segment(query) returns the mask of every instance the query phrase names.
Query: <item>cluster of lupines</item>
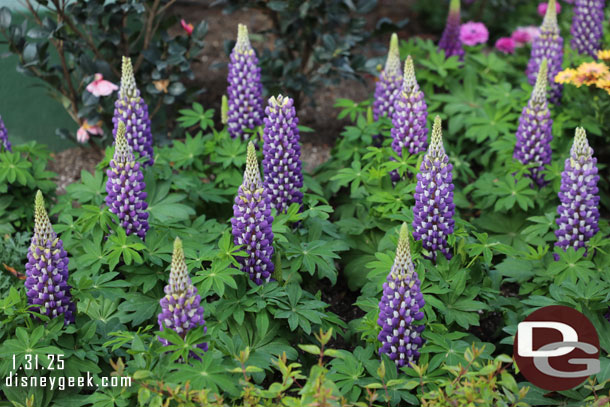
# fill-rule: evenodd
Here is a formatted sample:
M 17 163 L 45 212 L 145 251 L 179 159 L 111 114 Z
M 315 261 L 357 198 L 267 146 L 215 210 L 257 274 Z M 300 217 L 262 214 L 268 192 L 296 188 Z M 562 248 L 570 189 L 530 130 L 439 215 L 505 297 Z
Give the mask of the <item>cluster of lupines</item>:
M 552 121 L 547 101 L 546 91 L 547 81 L 547 60 L 543 59 L 540 69 L 538 73 L 536 83 L 528 103 L 523 109 L 519 121 L 519 125 L 516 134 L 516 142 L 513 157 L 525 165 L 534 164 L 535 166 L 530 169 L 530 176 L 535 183 L 539 186 L 544 186 L 546 182 L 542 173 L 544 166 L 551 162 Z
M 379 315 L 377 323 L 382 328 L 378 338 L 382 345 L 378 352 L 384 353 L 400 367 L 416 363 L 420 355 L 419 351 L 425 340 L 420 336 L 426 326 L 417 322 L 424 318 L 424 313 L 421 311 L 425 304 L 424 298 L 420 288 L 420 281 L 415 271 L 410 252 L 408 225 L 404 222 L 401 228 L 394 262 L 386 281 L 383 285 L 383 292 L 379 306 Z
M 237 40 L 230 56 L 228 71 L 228 131 L 232 138 L 240 137 L 247 138 L 246 129 L 252 129 L 262 124 L 263 120 L 263 107 L 261 73 L 257 58 L 249 40 L 248 30 L 245 25 L 239 24 Z
M 114 157 L 110 162 L 110 167 L 107 171 L 108 180 L 106 184 L 107 197 L 105 201 L 111 212 L 118 216 L 120 223 L 127 235 L 136 234 L 143 240 L 149 227 L 147 208 L 145 186 L 139 162 L 135 161 L 133 152 L 125 137 L 126 128 L 122 121 L 118 121 L 116 132 Z
M 444 50 L 446 58 L 457 55 L 461 62 L 464 58 L 464 51 L 462 42 L 460 38 L 461 21 L 460 10 L 460 0 L 451 0 L 445 29 L 444 30 L 438 46 L 440 50 Z
M 162 310 L 158 317 L 158 323 L 161 331 L 165 328 L 170 329 L 177 333 L 183 339 L 190 330 L 203 325 L 206 332 L 204 316 L 204 310 L 201 305 L 201 298 L 196 287 L 192 283 L 190 278 L 185 260 L 182 243 L 180 239 L 176 238 L 174 243 L 169 282 L 164 289 L 165 295 L 160 301 Z M 207 342 L 196 345 L 204 352 L 208 350 Z M 160 338 L 158 339 L 166 346 L 172 345 L 166 339 Z M 190 356 L 200 359 L 194 352 L 190 352 Z
M 54 231 L 46 211 L 42 193 L 38 190 L 35 200 L 35 223 L 34 230 L 27 256 L 25 287 L 27 291 L 28 304 L 32 305 L 33 310 L 54 319 L 64 314 L 64 323 L 69 324 L 74 322 L 76 308 L 71 297 L 71 288 L 68 284 L 68 258 L 62 242 Z
M 540 33 L 533 41 L 531 53 L 526 72 L 530 85 L 534 85 L 537 79 L 537 75 L 544 59 L 547 59 L 548 69 L 547 75 L 550 86 L 550 93 L 549 98 L 552 103 L 556 104 L 560 102 L 563 86 L 553 80 L 562 69 L 563 55 L 563 39 L 560 35 L 560 31 L 557 20 L 555 0 L 549 0 L 548 7 L 542 24 L 540 28 Z
M 427 146 L 427 136 L 428 132 L 427 123 L 427 107 L 423 93 L 420 89 L 416 79 L 412 57 L 408 56 L 404 68 L 404 74 L 401 91 L 396 99 L 393 113 L 391 134 L 393 139 L 392 144 L 393 150 L 401 157 L 404 148 L 408 149 L 409 154 L 416 154 L 426 150 Z M 395 170 L 391 175 L 393 181 L 397 181 L 399 177 Z
M 248 274 L 251 280 L 258 284 L 269 281 L 274 270 L 272 258 L 274 252 L 272 227 L 273 217 L 271 213 L 271 199 L 262 181 L 256 156 L 256 152 L 253 142 L 248 143 L 246 168 L 242 183 L 238 190 L 233 207 L 234 216 L 231 220 L 234 244 L 242 246 L 247 256 L 238 258 L 242 271 Z
M 597 183 L 599 179 L 597 165 L 597 160 L 593 155 L 593 149 L 589 146 L 584 128 L 577 128 L 573 144 L 570 153 L 570 157 L 565 160 L 565 167 L 562 173 L 561 186 L 558 195 L 561 204 L 557 207 L 558 217 L 556 221 L 558 226 L 555 232 L 557 239 L 555 245 L 565 250 L 571 246 L 575 249 L 586 248 L 589 239 L 599 231 L 598 222 L 600 216 L 598 206 L 600 198 Z M 554 259 L 558 259 L 557 254 Z
M 452 257 L 447 240 L 448 235 L 452 234 L 454 229 L 454 219 L 455 207 L 453 200 L 452 166 L 443 146 L 440 116 L 436 116 L 433 127 L 430 145 L 423 159 L 417 178 L 417 183 L 414 196 L 415 204 L 413 211 L 413 235 L 416 240 L 421 240 L 424 248 L 430 253 L 430 258 L 435 261 L 438 249 L 448 260 Z
M 574 13 L 571 28 L 572 39 L 571 44 L 572 48 L 580 54 L 587 54 L 595 58 L 600 49 L 603 30 L 605 0 L 576 0 L 574 6 Z
M 154 161 L 153 142 L 151 130 L 151 124 L 148 111 L 148 106 L 141 96 L 139 91 L 136 86 L 135 78 L 130 58 L 122 57 L 122 73 L 118 99 L 115 103 L 115 107 L 113 120 L 114 128 L 113 132 L 115 137 L 118 126 L 118 122 L 121 121 L 125 124 L 126 130 L 125 136 L 129 145 L 136 154 L 145 159 L 145 165 L 152 165 Z
M 395 101 L 401 89 L 402 81 L 402 73 L 398 42 L 398 36 L 394 33 L 391 38 L 390 45 L 384 69 L 381 72 L 376 84 L 374 96 L 373 111 L 374 121 L 380 118 L 386 116 L 392 119 Z
M 302 204 L 303 193 L 301 191 L 303 184 L 302 164 L 300 159 L 301 153 L 299 142 L 298 120 L 292 98 L 280 96 L 270 98 L 265 112 L 267 116 L 263 119 L 265 124 L 263 138 L 263 164 L 264 186 L 270 198 L 271 208 L 275 208 L 278 213 L 285 212 L 292 203 Z
M 9 152 L 13 151 L 12 150 L 10 141 L 8 139 L 8 134 L 2 118 L 0 116 L 0 151 L 5 150 Z

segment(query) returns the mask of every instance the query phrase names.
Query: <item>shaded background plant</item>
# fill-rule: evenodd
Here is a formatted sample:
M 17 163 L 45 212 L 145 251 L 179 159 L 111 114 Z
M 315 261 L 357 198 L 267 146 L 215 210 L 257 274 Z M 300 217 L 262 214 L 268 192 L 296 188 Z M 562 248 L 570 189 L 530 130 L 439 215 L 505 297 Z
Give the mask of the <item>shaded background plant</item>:
M 176 112 L 175 103 L 191 100 L 196 92 L 187 90 L 184 81 L 193 78 L 192 63 L 202 49 L 208 25 L 203 21 L 198 23 L 191 34 L 170 35 L 167 30 L 178 21 L 166 11 L 176 0 L 148 0 L 141 2 L 123 0 L 109 3 L 103 0 L 69 2 L 65 0 L 24 0 L 29 11 L 28 18 L 19 24 L 13 22 L 11 11 L 4 6 L 0 11 L 0 31 L 7 42 L 11 53 L 19 56 L 18 72 L 40 79 L 52 97 L 60 103 L 79 126 L 85 123 L 110 123 L 114 96 L 99 98 L 84 90 L 88 83 L 94 80 L 94 74 L 99 73 L 112 82 L 118 83 L 120 76 L 120 60 L 122 56 L 132 57 L 137 82 L 141 84 L 142 95 L 149 105 L 155 133 L 162 133 L 161 129 L 174 122 Z M 66 129 L 58 129 L 57 133 L 62 137 L 75 138 Z

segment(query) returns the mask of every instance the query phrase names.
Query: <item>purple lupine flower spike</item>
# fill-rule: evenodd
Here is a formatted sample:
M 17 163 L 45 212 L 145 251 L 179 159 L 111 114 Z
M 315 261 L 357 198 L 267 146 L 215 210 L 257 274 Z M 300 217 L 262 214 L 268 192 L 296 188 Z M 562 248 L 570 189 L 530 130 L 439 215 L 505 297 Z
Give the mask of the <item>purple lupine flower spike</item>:
M 547 81 L 547 60 L 543 59 L 538 74 L 536 83 L 528 103 L 523 109 L 519 121 L 519 125 L 516 134 L 516 142 L 513 157 L 525 165 L 530 164 L 536 164 L 536 166 L 530 169 L 529 175 L 536 184 L 540 187 L 544 186 L 546 182 L 542 173 L 546 164 L 550 164 L 551 160 L 552 121 L 547 101 L 546 91 Z
M 574 11 L 571 29 L 572 38 L 571 45 L 579 54 L 587 54 L 593 58 L 597 58 L 597 53 L 600 49 L 603 30 L 605 0 L 576 0 L 574 6 Z
M 555 232 L 557 239 L 556 245 L 565 251 L 568 247 L 572 247 L 576 250 L 583 247 L 587 247 L 588 242 L 599 230 L 598 222 L 600 217 L 598 206 L 600 199 L 597 185 L 599 178 L 597 166 L 597 160 L 593 155 L 593 150 L 588 143 L 585 130 L 577 127 L 573 145 L 570 152 L 570 157 L 565 160 L 565 167 L 562 173 L 561 186 L 558 195 L 561 204 L 557 207 L 558 217 L 556 221 L 558 227 Z M 559 260 L 556 254 L 554 259 Z
M 300 159 L 301 153 L 299 142 L 298 118 L 291 98 L 280 95 L 276 98 L 272 96 L 269 100 L 269 104 L 265 111 L 267 115 L 264 120 L 265 124 L 263 138 L 264 142 L 263 149 L 263 163 L 264 186 L 270 198 L 271 208 L 276 208 L 278 213 L 285 212 L 292 203 L 302 204 L 303 194 L 301 190 L 303 183 L 302 164 Z
M 380 311 L 377 323 L 382 328 L 378 338 L 382 345 L 378 352 L 387 354 L 396 364 L 399 368 L 417 362 L 424 339 L 420 336 L 426 326 L 418 322 L 424 318 L 424 313 L 421 311 L 425 304 L 424 298 L 420 288 L 420 281 L 412 263 L 409 242 L 409 234 L 407 224 L 403 223 L 400 232 L 394 263 L 383 287 L 383 292 L 379 306 Z
M 174 244 L 169 282 L 164 288 L 165 295 L 160 301 L 162 310 L 158 317 L 158 322 L 160 330 L 165 328 L 170 329 L 177 333 L 180 337 L 184 339 L 188 331 L 202 325 L 204 326 L 204 332 L 208 331 L 204 319 L 204 310 L 201 304 L 201 298 L 196 287 L 192 283 L 188 271 L 185 259 L 182 242 L 179 238 L 175 238 Z M 208 344 L 204 342 L 196 346 L 205 352 L 208 350 Z M 172 344 L 165 339 L 158 338 L 166 347 Z M 190 352 L 190 356 L 200 360 L 200 357 L 193 352 Z
M 144 165 L 149 166 L 154 163 L 153 141 L 147 104 L 140 95 L 140 91 L 137 89 L 133 70 L 130 58 L 122 57 L 122 73 L 119 96 L 115 103 L 115 107 L 113 120 L 114 128 L 113 133 L 116 138 L 116 131 L 119 120 L 125 124 L 126 130 L 125 136 L 129 145 L 133 152 L 146 159 Z
M 415 240 L 421 240 L 424 248 L 430 253 L 429 257 L 435 262 L 438 249 L 448 260 L 452 257 L 447 240 L 448 236 L 453 233 L 455 207 L 453 200 L 452 166 L 443 146 L 440 116 L 436 116 L 433 127 L 430 145 L 420 167 L 420 171 L 417 175 L 417 183 L 414 196 L 415 204 L 413 211 L 413 235 Z
M 12 152 L 11 144 L 9 140 L 8 139 L 8 134 L 2 118 L 0 116 L 0 150 L 1 152 L 3 148 L 4 149 L 9 152 Z
M 456 55 L 458 56 L 461 62 L 464 58 L 464 51 L 460 35 L 461 22 L 460 11 L 460 0 L 451 0 L 447 22 L 438 46 L 439 50 L 444 50 L 446 58 Z
M 253 142 L 248 143 L 246 168 L 242 184 L 239 188 L 233 206 L 234 216 L 231 220 L 234 244 L 242 246 L 248 256 L 237 258 L 241 266 L 241 270 L 249 275 L 250 279 L 259 285 L 269 281 L 274 270 L 272 258 L 274 252 L 272 227 L 273 217 L 271 213 L 271 199 L 263 185 L 256 156 L 256 152 Z
M 149 227 L 146 198 L 145 185 L 139 162 L 135 161 L 134 156 L 125 136 L 126 129 L 123 122 L 119 120 L 116 131 L 115 148 L 113 158 L 110 162 L 110 167 L 107 171 L 108 180 L 106 184 L 107 197 L 105 201 L 111 212 L 119 217 L 120 225 L 124 228 L 127 235 L 136 234 L 143 240 Z
M 51 318 L 55 318 L 63 314 L 65 324 L 74 323 L 76 308 L 72 301 L 71 288 L 68 284 L 68 266 L 69 260 L 62 241 L 54 231 L 45 208 L 43 194 L 38 190 L 35 200 L 35 223 L 34 230 L 27 256 L 25 287 L 27 291 L 28 304 L 33 305 L 32 309 Z
M 410 55 L 408 56 L 404 67 L 404 75 L 402 83 L 402 87 L 396 99 L 392 121 L 393 126 L 391 133 L 393 139 L 392 143 L 392 147 L 398 156 L 402 156 L 403 149 L 407 149 L 410 154 L 416 154 L 426 150 L 427 146 L 427 136 L 428 132 L 427 123 L 427 107 L 423 93 L 420 89 L 415 76 L 413 61 Z M 398 172 L 394 171 L 391 173 L 392 181 L 397 182 L 399 178 Z
M 381 72 L 378 80 L 376 84 L 373 107 L 373 114 L 375 122 L 381 117 L 386 116 L 392 119 L 392 115 L 394 110 L 394 103 L 401 89 L 402 81 L 402 72 L 401 65 L 398 42 L 398 36 L 394 33 L 391 37 L 390 45 L 384 69 Z
M 241 137 L 248 139 L 248 133 L 244 132 L 245 129 L 252 129 L 263 123 L 263 107 L 261 75 L 261 70 L 258 64 L 258 60 L 249 40 L 248 31 L 246 25 L 238 24 L 238 34 L 236 43 L 231 53 L 228 71 L 228 81 L 229 85 L 227 90 L 228 98 L 228 131 L 232 138 Z
M 563 87 L 560 83 L 556 83 L 554 79 L 558 73 L 562 70 L 563 54 L 563 39 L 560 35 L 560 30 L 557 22 L 556 5 L 556 0 L 549 0 L 547 10 L 542 24 L 540 28 L 540 33 L 533 41 L 530 59 L 527 66 L 526 72 L 530 85 L 534 86 L 536 82 L 538 73 L 540 69 L 543 59 L 547 59 L 548 69 L 548 81 L 550 88 L 549 102 L 556 104 L 560 102 Z

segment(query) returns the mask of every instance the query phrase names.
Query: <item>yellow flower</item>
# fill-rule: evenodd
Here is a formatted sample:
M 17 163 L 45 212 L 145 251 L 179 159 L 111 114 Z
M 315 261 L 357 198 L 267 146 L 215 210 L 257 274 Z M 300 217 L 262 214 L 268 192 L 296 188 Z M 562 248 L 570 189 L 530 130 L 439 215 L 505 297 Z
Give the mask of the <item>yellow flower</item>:
M 555 76 L 554 81 L 557 83 L 564 84 L 568 84 L 572 83 L 577 72 L 575 69 L 571 69 L 569 68 L 560 72 Z
M 608 93 L 610 94 L 610 75 L 607 75 L 601 78 L 595 83 L 596 87 L 604 90 Z
M 598 60 L 599 59 L 607 61 L 610 60 L 610 50 L 599 50 L 597 53 Z
M 595 83 L 601 77 L 606 75 L 610 72 L 608 66 L 602 63 L 596 62 L 588 62 L 580 65 L 577 70 L 577 77 L 586 85 L 590 85 Z

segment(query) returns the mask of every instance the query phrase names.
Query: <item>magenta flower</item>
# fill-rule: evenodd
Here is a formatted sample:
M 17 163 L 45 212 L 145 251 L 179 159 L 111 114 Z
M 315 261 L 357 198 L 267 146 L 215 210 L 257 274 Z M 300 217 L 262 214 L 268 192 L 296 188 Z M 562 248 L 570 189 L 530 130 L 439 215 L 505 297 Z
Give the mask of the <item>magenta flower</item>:
M 109 81 L 103 79 L 103 75 L 100 73 L 96 73 L 94 76 L 94 81 L 87 85 L 86 90 L 92 94 L 97 97 L 103 96 L 107 96 L 118 89 L 118 86 Z
M 519 27 L 512 33 L 511 37 L 515 42 L 516 47 L 521 47 L 527 44 L 532 42 L 540 33 L 540 28 L 533 26 L 528 26 L 524 27 Z
M 86 119 L 77 132 L 77 141 L 81 143 L 86 143 L 90 139 L 89 135 L 103 135 L 103 130 L 101 126 L 101 121 L 94 125 L 91 125 Z
M 489 37 L 488 29 L 486 27 L 483 23 L 470 21 L 461 25 L 460 30 L 460 38 L 463 44 L 470 46 L 486 43 Z
M 510 54 L 514 53 L 516 45 L 516 42 L 510 37 L 502 37 L 497 40 L 495 44 L 496 49 L 506 54 Z
M 187 34 L 189 36 L 191 36 L 193 32 L 194 28 L 192 24 L 191 23 L 187 23 L 184 19 L 181 19 L 180 23 L 182 28 Z
M 548 7 L 548 3 L 546 2 L 542 2 L 541 4 L 540 2 L 537 8 L 538 14 L 543 17 L 545 16 Z M 559 3 L 557 1 L 556 6 L 556 13 L 559 14 L 561 10 L 561 7 Z

